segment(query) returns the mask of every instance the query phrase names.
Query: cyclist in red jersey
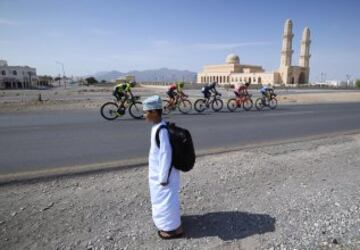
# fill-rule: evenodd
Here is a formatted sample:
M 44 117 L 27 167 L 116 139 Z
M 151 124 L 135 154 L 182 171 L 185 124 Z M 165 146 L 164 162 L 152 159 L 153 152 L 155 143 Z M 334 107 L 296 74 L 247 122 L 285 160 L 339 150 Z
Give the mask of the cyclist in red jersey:
M 241 85 L 237 88 L 236 88 L 234 92 L 237 97 L 241 97 L 249 95 L 248 90 L 247 90 L 250 84 L 248 81 L 247 83 L 246 83 L 243 85 Z
M 180 83 L 174 83 L 170 85 L 168 89 L 167 94 L 168 95 L 170 100 L 169 101 L 170 106 L 172 106 L 174 104 L 176 96 L 178 95 L 182 95 L 187 96 L 183 93 L 184 83 L 182 82 L 178 82 Z

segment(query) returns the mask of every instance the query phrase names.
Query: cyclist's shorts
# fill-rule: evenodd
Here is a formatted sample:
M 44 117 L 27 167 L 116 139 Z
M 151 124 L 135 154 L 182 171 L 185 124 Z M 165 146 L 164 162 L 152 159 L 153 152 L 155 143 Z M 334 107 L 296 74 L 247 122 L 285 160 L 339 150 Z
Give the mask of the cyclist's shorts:
M 125 96 L 124 92 L 120 91 L 122 92 L 119 92 L 115 90 L 114 92 L 113 90 L 113 95 L 119 100 L 123 97 Z
M 168 89 L 167 94 L 170 98 L 175 98 L 175 94 L 176 95 L 174 91 L 175 90 L 169 90 Z
M 211 94 L 208 90 L 207 92 L 203 92 L 204 96 L 204 98 L 210 98 L 211 96 Z

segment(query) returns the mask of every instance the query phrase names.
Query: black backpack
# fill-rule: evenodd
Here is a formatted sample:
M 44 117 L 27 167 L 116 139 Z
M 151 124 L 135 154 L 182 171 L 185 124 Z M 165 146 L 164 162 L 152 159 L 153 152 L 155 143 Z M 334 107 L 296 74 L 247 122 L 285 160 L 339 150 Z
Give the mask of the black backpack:
M 186 172 L 190 171 L 193 167 L 195 162 L 196 157 L 192 139 L 190 132 L 186 129 L 178 127 L 173 123 L 167 122 L 167 125 L 161 125 L 156 132 L 156 141 L 158 148 L 160 145 L 159 133 L 161 129 L 165 128 L 168 130 L 170 143 L 172 147 L 172 166 L 181 171 Z

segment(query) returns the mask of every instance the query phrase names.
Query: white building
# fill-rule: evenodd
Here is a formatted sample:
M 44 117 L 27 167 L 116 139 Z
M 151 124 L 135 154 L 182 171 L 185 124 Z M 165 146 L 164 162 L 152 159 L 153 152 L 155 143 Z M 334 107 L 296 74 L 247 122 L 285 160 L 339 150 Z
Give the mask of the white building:
M 6 60 L 0 60 L 0 89 L 23 88 L 30 88 L 38 86 L 39 79 L 38 78 L 36 74 L 36 69 L 28 66 L 10 66 L 8 65 Z
M 221 84 L 231 84 L 244 83 L 248 82 L 252 84 L 282 84 L 286 85 L 297 84 L 304 84 L 309 83 L 310 65 L 310 46 L 311 42 L 310 37 L 310 29 L 307 27 L 304 28 L 301 40 L 299 63 L 298 65 L 292 65 L 292 58 L 293 53 L 292 44 L 292 40 L 294 36 L 292 31 L 293 25 L 292 21 L 289 19 L 285 22 L 284 31 L 282 38 L 282 45 L 280 63 L 280 67 L 274 71 L 266 72 L 261 65 L 252 65 L 240 63 L 239 55 L 231 54 L 226 57 L 225 64 L 209 65 L 205 65 L 202 71 L 197 74 L 197 83 L 206 83 L 215 81 Z

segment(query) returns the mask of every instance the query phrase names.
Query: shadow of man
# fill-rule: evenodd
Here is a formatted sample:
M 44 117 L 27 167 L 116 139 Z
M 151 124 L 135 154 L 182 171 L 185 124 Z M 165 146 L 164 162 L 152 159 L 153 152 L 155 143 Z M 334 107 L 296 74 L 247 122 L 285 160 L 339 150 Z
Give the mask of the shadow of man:
M 186 233 L 185 238 L 199 238 L 211 236 L 217 236 L 224 241 L 237 240 L 242 239 L 255 234 L 262 234 L 275 231 L 275 218 L 272 217 L 266 214 L 253 214 L 245 212 L 229 211 L 222 212 L 209 213 L 202 215 L 186 215 L 182 217 L 182 223 Z

